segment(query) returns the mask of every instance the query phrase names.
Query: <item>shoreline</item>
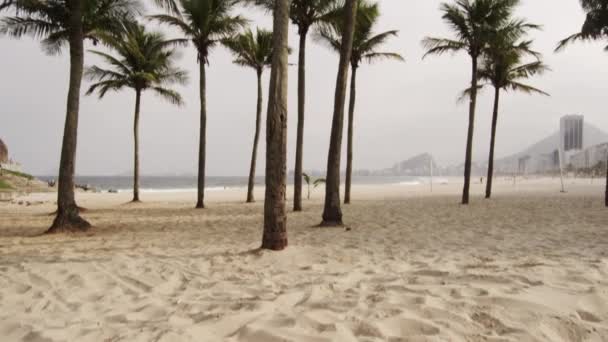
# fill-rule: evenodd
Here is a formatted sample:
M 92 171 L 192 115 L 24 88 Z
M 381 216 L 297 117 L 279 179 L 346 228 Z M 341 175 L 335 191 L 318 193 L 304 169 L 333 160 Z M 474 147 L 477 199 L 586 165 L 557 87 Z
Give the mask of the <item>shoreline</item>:
M 604 192 L 604 181 L 599 179 L 583 178 L 568 178 L 564 180 L 567 194 L 561 194 L 561 183 L 559 178 L 518 178 L 514 184 L 512 177 L 498 177 L 494 182 L 493 193 L 494 197 L 507 196 L 530 193 L 564 195 L 571 194 L 590 194 L 601 196 Z M 441 183 L 434 182 L 432 189 L 430 183 L 378 184 L 353 184 L 352 192 L 353 200 L 371 200 L 394 199 L 417 197 L 451 196 L 458 197 L 461 193 L 463 181 L 461 177 L 445 177 Z M 145 189 L 140 189 L 143 202 L 184 202 L 195 201 L 196 195 L 196 189 Z M 132 194 L 131 190 L 120 191 L 116 193 L 84 191 L 80 190 L 75 193 L 78 201 L 86 205 L 91 204 L 94 208 L 99 204 L 107 206 L 116 205 L 129 201 Z M 230 187 L 206 187 L 205 200 L 210 203 L 219 202 L 237 203 L 243 202 L 246 197 L 247 186 L 232 186 Z M 54 203 L 56 195 L 55 191 L 49 192 L 34 192 L 17 195 L 10 203 L 26 201 L 49 204 Z M 471 186 L 471 194 L 474 198 L 485 195 L 485 182 L 480 184 L 480 179 L 473 179 Z M 324 199 L 324 185 L 311 189 L 311 201 L 319 201 Z M 265 186 L 256 184 L 254 194 L 257 201 L 263 201 Z M 293 186 L 287 185 L 287 192 L 288 208 L 293 196 Z M 307 188 L 305 184 L 303 196 L 306 202 Z

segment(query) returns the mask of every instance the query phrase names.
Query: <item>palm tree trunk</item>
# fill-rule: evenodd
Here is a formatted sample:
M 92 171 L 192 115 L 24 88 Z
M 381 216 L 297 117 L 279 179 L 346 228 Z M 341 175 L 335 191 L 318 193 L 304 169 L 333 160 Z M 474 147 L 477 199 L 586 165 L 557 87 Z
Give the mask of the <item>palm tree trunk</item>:
M 299 33 L 300 37 L 299 46 L 298 77 L 298 115 L 297 132 L 296 155 L 296 162 L 294 176 L 294 211 L 302 211 L 302 189 L 303 167 L 303 144 L 304 134 L 305 112 L 306 77 L 305 69 L 306 57 L 306 41 L 308 28 L 302 28 Z
M 472 69 L 471 92 L 469 111 L 469 124 L 468 128 L 467 141 L 464 171 L 464 185 L 462 199 L 462 204 L 465 205 L 469 204 L 469 194 L 471 174 L 473 141 L 476 104 L 477 94 L 477 86 L 478 82 L 477 78 L 478 66 L 478 57 L 472 57 Z
M 257 84 L 258 90 L 256 116 L 256 126 L 254 138 L 253 148 L 250 169 L 248 186 L 247 201 L 248 203 L 252 203 L 255 201 L 253 191 L 254 191 L 255 177 L 258 145 L 261 125 L 262 107 L 263 96 L 262 83 L 262 70 L 257 70 Z
M 310 200 L 310 185 L 308 182 L 307 187 L 307 199 Z
M 79 210 L 75 202 L 74 187 L 75 160 L 76 156 L 80 91 L 84 65 L 84 39 L 82 17 L 82 2 L 77 0 L 71 0 L 67 2 L 70 10 L 69 44 L 70 48 L 70 75 L 67 105 L 58 182 L 58 210 L 52 226 L 46 232 L 53 233 L 65 231 L 86 231 L 91 225 L 79 215 Z
M 273 52 L 268 104 L 266 134 L 266 163 L 265 184 L 266 182 L 264 209 L 264 227 L 262 244 L 261 249 L 281 250 L 287 247 L 287 220 L 285 200 L 286 190 L 287 131 L 288 85 L 288 49 L 289 13 L 289 0 L 279 0 L 275 2 L 273 30 Z
M 356 99 L 356 81 L 357 67 L 353 65 L 351 68 L 352 72 L 351 77 L 350 89 L 349 108 L 347 142 L 347 165 L 346 170 L 345 191 L 345 195 L 344 204 L 350 204 L 351 200 L 352 167 L 353 151 L 354 118 L 354 114 Z
M 486 185 L 486 193 L 485 198 L 487 199 L 491 198 L 492 188 L 493 183 L 494 163 L 494 158 L 496 135 L 499 105 L 500 89 L 501 88 L 495 87 L 495 94 L 493 112 L 491 132 L 490 152 L 489 153 L 487 176 Z
M 134 124 L 133 128 L 134 132 L 134 168 L 133 191 L 133 202 L 140 202 L 139 193 L 139 176 L 140 172 L 139 167 L 139 125 L 140 109 L 141 91 L 136 89 L 136 99 L 134 120 Z
M 199 66 L 200 72 L 200 100 L 201 104 L 200 113 L 200 129 L 199 152 L 198 179 L 197 201 L 196 208 L 200 209 L 204 208 L 205 174 L 206 152 L 206 122 L 207 118 L 206 105 L 206 72 L 205 67 L 206 67 L 204 58 L 201 58 Z
M 342 213 L 340 205 L 340 170 L 342 139 L 343 132 L 344 110 L 350 60 L 351 59 L 354 31 L 357 9 L 357 0 L 347 0 L 345 4 L 344 33 L 341 47 L 339 68 L 338 72 L 336 85 L 334 109 L 328 156 L 326 183 L 326 190 L 322 226 L 333 226 L 342 225 Z

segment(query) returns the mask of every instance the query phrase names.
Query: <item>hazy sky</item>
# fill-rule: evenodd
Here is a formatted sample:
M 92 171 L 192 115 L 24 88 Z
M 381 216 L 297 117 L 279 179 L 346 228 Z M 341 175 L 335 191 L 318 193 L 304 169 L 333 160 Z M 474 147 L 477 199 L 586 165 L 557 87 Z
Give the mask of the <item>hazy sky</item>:
M 433 153 L 441 165 L 463 161 L 468 113 L 466 103 L 456 103 L 458 93 L 465 88 L 470 78 L 470 60 L 464 55 L 422 58 L 423 52 L 420 42 L 426 35 L 445 36 L 450 34 L 442 20 L 438 0 L 380 0 L 382 15 L 378 31 L 398 29 L 401 36 L 390 41 L 385 50 L 405 54 L 407 63 L 387 61 L 361 67 L 358 76 L 355 146 L 355 168 L 383 168 L 422 152 Z M 577 44 L 558 54 L 552 53 L 557 41 L 579 30 L 585 17 L 577 0 L 523 0 L 518 15 L 543 26 L 543 31 L 533 33 L 536 50 L 542 52 L 553 71 L 529 82 L 550 93 L 551 97 L 510 94 L 503 96 L 498 131 L 497 154 L 501 156 L 516 152 L 557 130 L 562 114 L 584 113 L 586 121 L 608 132 L 606 105 L 608 70 L 608 55 L 599 43 Z M 0 136 L 8 145 L 13 158 L 21 162 L 26 170 L 35 174 L 55 174 L 58 167 L 63 130 L 68 73 L 68 53 L 53 57 L 44 55 L 37 42 L 27 37 L 19 41 L 1 37 L 0 42 L 2 60 L 0 64 Z M 247 175 L 254 129 L 256 87 L 254 71 L 231 64 L 231 55 L 222 47 L 211 52 L 208 74 L 208 175 Z M 194 47 L 185 48 L 179 64 L 191 73 L 190 84 L 180 89 L 187 103 L 184 107 L 177 108 L 161 101 L 151 94 L 144 95 L 142 102 L 141 137 L 142 173 L 196 173 L 199 111 L 197 66 Z M 82 97 L 78 146 L 77 173 L 83 175 L 110 175 L 132 170 L 132 129 L 134 92 L 127 90 L 107 95 L 101 102 L 95 97 Z M 304 169 L 325 169 L 326 163 L 338 56 L 310 38 L 308 48 L 308 87 Z M 480 97 L 477 114 L 474 156 L 485 161 L 489 140 L 492 94 L 487 90 Z M 297 68 L 292 66 L 289 82 L 289 151 L 288 168 L 293 170 L 297 116 Z M 251 24 L 270 28 L 271 20 L 263 12 L 240 8 L 240 13 L 253 20 Z M 264 134 L 259 153 L 258 173 L 264 170 Z M 297 48 L 296 31 L 292 25 L 290 33 L 292 47 Z M 89 65 L 100 62 L 87 53 L 84 64 Z M 297 63 L 296 50 L 290 60 Z M 266 93 L 268 71 L 263 88 Z

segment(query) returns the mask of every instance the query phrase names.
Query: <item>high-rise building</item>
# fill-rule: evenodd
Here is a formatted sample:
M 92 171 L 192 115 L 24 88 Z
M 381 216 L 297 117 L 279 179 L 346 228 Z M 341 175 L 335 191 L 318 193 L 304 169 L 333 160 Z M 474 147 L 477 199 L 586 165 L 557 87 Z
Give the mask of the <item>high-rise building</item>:
M 582 150 L 584 147 L 584 116 L 580 115 L 568 115 L 560 118 L 560 141 L 561 147 L 563 152 L 578 151 Z

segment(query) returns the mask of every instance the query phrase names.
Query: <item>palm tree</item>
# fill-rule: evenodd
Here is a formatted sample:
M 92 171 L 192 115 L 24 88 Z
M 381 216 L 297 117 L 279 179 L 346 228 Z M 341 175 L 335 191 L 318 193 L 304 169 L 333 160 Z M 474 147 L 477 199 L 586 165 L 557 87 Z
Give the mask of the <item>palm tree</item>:
M 378 48 L 385 43 L 391 37 L 398 35 L 398 31 L 394 30 L 383 32 L 378 34 L 374 34 L 373 30 L 378 21 L 380 15 L 378 3 L 369 3 L 364 0 L 359 0 L 358 8 L 357 23 L 355 29 L 351 60 L 350 59 L 351 71 L 347 142 L 347 160 L 344 203 L 349 205 L 351 197 L 352 168 L 353 148 L 354 120 L 354 115 L 356 99 L 356 81 L 357 71 L 362 62 L 372 63 L 381 59 L 392 59 L 400 61 L 404 61 L 403 57 L 397 53 L 379 51 Z M 318 33 L 319 38 L 324 41 L 335 51 L 339 53 L 341 45 L 342 35 L 342 27 L 339 22 L 334 22 L 329 25 L 320 26 Z
M 256 34 L 249 30 L 237 36 L 224 40 L 224 44 L 236 57 L 233 63 L 243 66 L 251 68 L 255 70 L 257 75 L 257 90 L 256 125 L 249 176 L 247 198 L 248 203 L 254 202 L 254 189 L 257 154 L 258 144 L 260 132 L 262 116 L 263 93 L 262 88 L 262 76 L 265 67 L 271 64 L 272 58 L 272 32 L 258 28 Z
M 266 132 L 266 159 L 264 217 L 264 226 L 262 244 L 261 249 L 284 250 L 288 246 L 287 231 L 287 220 L 285 200 L 286 188 L 287 131 L 288 85 L 288 62 L 289 0 L 277 0 L 274 7 L 272 61 L 269 91 Z
M 70 53 L 70 72 L 67 105 L 58 182 L 58 209 L 53 223 L 47 232 L 51 233 L 63 231 L 85 231 L 92 225 L 81 217 L 74 196 L 74 180 L 80 93 L 84 64 L 84 40 L 88 39 L 97 42 L 99 36 L 109 32 L 118 32 L 121 28 L 121 22 L 131 20 L 142 9 L 137 1 L 126 0 L 6 0 L 0 4 L 0 10 L 13 10 L 16 15 L 3 18 L 0 23 L 0 33 L 19 38 L 26 35 L 42 40 L 42 45 L 48 54 L 58 54 L 67 43 Z
M 586 13 L 586 19 L 580 32 L 574 34 L 558 43 L 557 51 L 561 51 L 569 44 L 576 41 L 584 41 L 599 40 L 608 38 L 608 0 L 580 0 L 581 5 Z M 608 156 L 607 156 L 605 200 L 605 206 L 608 207 Z M 608 46 L 606 46 L 604 51 L 608 51 Z
M 178 0 L 180 7 L 175 14 L 151 15 L 151 19 L 176 28 L 188 39 L 191 40 L 197 51 L 200 73 L 200 99 L 201 103 L 200 114 L 200 132 L 198 178 L 198 188 L 196 208 L 204 208 L 205 171 L 206 153 L 206 123 L 207 119 L 206 96 L 206 67 L 209 63 L 209 55 L 213 48 L 226 39 L 234 35 L 238 30 L 246 25 L 247 20 L 242 17 L 230 14 L 241 0 Z
M 337 0 L 291 0 L 290 17 L 293 24 L 297 26 L 299 37 L 298 76 L 298 115 L 297 132 L 296 157 L 294 175 L 294 194 L 293 207 L 294 211 L 302 211 L 302 205 L 303 147 L 304 134 L 306 93 L 306 48 L 307 36 L 312 27 L 329 19 L 330 14 L 335 11 Z M 268 9 L 273 9 L 275 0 L 247 0 Z
M 443 3 L 440 8 L 443 13 L 442 18 L 456 34 L 456 38 L 438 38 L 428 37 L 423 40 L 423 45 L 427 50 L 425 57 L 433 54 L 440 55 L 449 52 L 453 53 L 464 51 L 470 56 L 472 73 L 470 87 L 469 119 L 465 160 L 464 181 L 462 204 L 468 205 L 471 170 L 474 127 L 478 85 L 478 63 L 482 53 L 496 30 L 509 20 L 515 7 L 519 4 L 519 0 L 456 0 L 454 4 Z
M 543 91 L 520 82 L 533 76 L 542 74 L 549 69 L 540 59 L 540 54 L 531 50 L 532 41 L 518 41 L 528 29 L 538 27 L 521 21 L 514 21 L 500 29 L 484 51 L 482 63 L 478 76 L 480 81 L 485 81 L 494 88 L 494 98 L 488 171 L 486 185 L 486 198 L 490 199 L 492 190 L 494 163 L 494 156 L 500 96 L 500 91 L 517 91 L 529 94 L 535 94 L 549 95 Z M 525 55 L 530 55 L 536 57 L 536 61 L 522 64 L 522 60 Z
M 304 181 L 306 182 L 307 186 L 307 199 L 310 200 L 311 191 L 311 187 L 316 188 L 320 185 L 325 183 L 325 179 L 321 178 L 316 178 L 316 179 L 304 172 L 303 175 Z
M 326 183 L 326 189 L 324 209 L 321 226 L 335 226 L 343 225 L 342 218 L 342 213 L 340 205 L 340 173 L 341 151 L 343 131 L 344 111 L 347 84 L 348 78 L 349 64 L 351 60 L 355 28 L 357 17 L 358 0 L 346 0 L 343 13 L 343 32 L 340 51 L 340 59 L 337 77 L 332 124 L 328 157 Z
M 118 91 L 128 88 L 133 89 L 135 93 L 134 131 L 134 168 L 133 191 L 133 202 L 139 202 L 139 125 L 141 96 L 143 92 L 148 90 L 176 105 L 181 105 L 183 101 L 179 93 L 164 86 L 168 84 L 183 84 L 187 81 L 186 73 L 174 66 L 176 52 L 173 46 L 184 42 L 180 40 L 167 40 L 162 33 L 146 31 L 143 25 L 131 24 L 126 26 L 125 34 L 118 37 L 106 37 L 103 41 L 117 53 L 118 57 L 99 51 L 90 51 L 102 58 L 112 68 L 106 69 L 95 66 L 88 68 L 85 74 L 90 80 L 99 81 L 89 87 L 87 95 L 91 94 L 97 91 L 100 99 L 104 97 L 108 91 Z

